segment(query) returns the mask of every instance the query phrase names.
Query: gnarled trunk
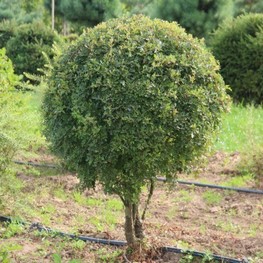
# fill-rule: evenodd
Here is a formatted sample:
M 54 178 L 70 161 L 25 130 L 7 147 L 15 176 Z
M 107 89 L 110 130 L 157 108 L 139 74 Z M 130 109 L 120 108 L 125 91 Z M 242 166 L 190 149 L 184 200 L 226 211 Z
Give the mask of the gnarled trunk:
M 140 219 L 138 207 L 138 204 L 133 204 L 133 215 L 134 227 L 135 237 L 139 239 L 143 239 L 144 237 L 142 223 Z
M 138 208 L 138 204 L 134 204 L 131 202 L 125 202 L 125 235 L 128 245 L 133 245 L 138 241 L 144 238 L 142 223 L 141 224 Z
M 131 245 L 135 243 L 134 223 L 133 220 L 133 207 L 131 202 L 125 202 L 125 235 L 128 245 Z

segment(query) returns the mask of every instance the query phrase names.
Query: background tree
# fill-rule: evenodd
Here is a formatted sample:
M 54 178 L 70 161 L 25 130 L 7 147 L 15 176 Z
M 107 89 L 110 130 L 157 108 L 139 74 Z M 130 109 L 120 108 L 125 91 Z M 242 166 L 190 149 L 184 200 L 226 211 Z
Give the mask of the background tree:
M 80 27 L 93 26 L 97 24 L 110 18 L 114 18 L 120 16 L 123 11 L 123 6 L 119 0 L 77 0 L 73 1 L 69 0 L 56 0 L 55 5 L 55 16 L 58 17 L 64 21 L 67 21 L 73 23 L 73 28 L 75 23 Z M 45 0 L 45 6 L 51 11 L 51 0 Z M 79 29 L 80 33 L 82 31 Z
M 54 42 L 60 42 L 61 40 L 58 34 L 54 32 L 48 27 L 42 23 L 37 22 L 30 24 L 25 24 L 18 26 L 14 34 L 8 41 L 6 45 L 7 53 L 14 65 L 15 71 L 18 74 L 22 74 L 25 72 L 33 74 L 41 74 L 38 70 L 39 68 L 43 68 L 46 63 L 46 61 L 43 55 L 43 51 L 49 58 L 53 58 L 52 46 Z
M 239 102 L 261 104 L 263 101 L 263 14 L 249 14 L 240 16 L 233 20 L 223 24 L 214 33 L 211 37 L 209 43 L 216 58 L 220 61 L 221 69 L 221 73 L 226 83 L 231 86 L 231 94 L 235 101 Z
M 178 1 L 170 0 L 155 0 L 149 8 L 148 12 L 151 17 L 155 17 L 170 21 L 176 21 L 189 32 L 195 36 L 202 37 L 206 37 L 208 33 L 215 29 L 219 23 L 223 21 L 224 19 L 233 17 L 234 13 L 234 0 L 176 0 Z
M 11 60 L 7 57 L 5 53 L 5 48 L 0 49 L 0 177 L 5 170 L 10 162 L 15 152 L 16 148 L 16 142 L 13 140 L 12 135 L 14 129 L 13 124 L 14 119 L 13 116 L 17 114 L 17 110 L 19 106 L 21 101 L 17 97 L 15 93 L 15 87 L 19 82 L 19 77 L 14 74 L 13 66 Z
M 127 13 L 131 15 L 136 14 L 147 14 L 147 11 L 149 7 L 152 2 L 152 0 L 121 0 L 122 4 L 124 5 L 124 9 Z
M 44 18 L 44 8 L 42 0 L 37 0 L 29 1 L 23 0 L 19 1 L 15 0 L 0 0 L 0 21 L 3 20 L 14 20 L 18 23 L 20 24 L 25 23 L 30 23 L 37 20 L 43 20 Z
M 125 205 L 125 236 L 130 245 L 135 243 L 137 238 L 143 238 L 143 233 L 139 213 L 140 195 L 143 186 L 149 183 L 153 189 L 157 174 L 161 174 L 171 179 L 176 177 L 176 172 L 183 170 L 206 149 L 220 121 L 221 112 L 225 110 L 228 104 L 228 97 L 225 92 L 225 86 L 221 77 L 217 72 L 219 68 L 215 60 L 202 43 L 188 35 L 178 25 L 158 20 L 153 21 L 142 16 L 135 16 L 128 18 L 111 20 L 87 31 L 78 41 L 62 54 L 54 66 L 44 101 L 45 134 L 52 143 L 53 152 L 62 158 L 76 170 L 84 186 L 91 187 L 98 181 L 102 184 L 106 192 L 117 194 Z
M 235 4 L 236 8 L 236 15 L 239 15 L 243 13 L 263 13 L 263 1 L 259 0 L 236 0 Z

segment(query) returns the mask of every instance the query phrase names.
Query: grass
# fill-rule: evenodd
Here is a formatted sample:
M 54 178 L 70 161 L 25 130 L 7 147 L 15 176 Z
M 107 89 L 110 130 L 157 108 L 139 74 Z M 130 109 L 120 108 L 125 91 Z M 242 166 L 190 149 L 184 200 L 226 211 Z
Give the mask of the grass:
M 241 105 L 232 105 L 232 108 L 230 112 L 223 115 L 223 121 L 221 130 L 217 139 L 214 144 L 214 148 L 216 151 L 235 152 L 242 152 L 247 151 L 252 148 L 258 145 L 263 145 L 263 107 L 247 106 L 245 107 Z
M 221 203 L 223 199 L 222 195 L 219 193 L 214 191 L 208 190 L 204 192 L 202 196 L 205 202 L 210 205 L 217 205 Z
M 248 175 L 241 176 L 237 176 L 230 178 L 223 183 L 222 185 L 232 187 L 247 187 L 245 186 L 249 184 L 248 183 L 254 180 L 253 175 L 254 174 L 246 174 Z

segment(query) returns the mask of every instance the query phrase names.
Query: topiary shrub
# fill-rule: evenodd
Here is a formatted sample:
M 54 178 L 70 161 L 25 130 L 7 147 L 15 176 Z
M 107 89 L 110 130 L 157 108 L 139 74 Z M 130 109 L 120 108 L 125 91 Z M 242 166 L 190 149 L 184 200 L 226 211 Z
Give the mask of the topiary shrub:
M 209 42 L 209 43 L 216 58 L 220 61 L 221 67 L 221 73 L 226 83 L 230 85 L 232 89 L 231 95 L 235 101 L 239 102 L 260 104 L 263 100 L 263 21 L 263 14 L 249 14 L 247 15 L 243 15 L 238 17 L 231 22 L 224 23 L 219 29 L 214 32 Z
M 38 70 L 39 68 L 43 68 L 46 62 L 42 52 L 46 53 L 48 57 L 52 58 L 53 54 L 52 49 L 52 44 L 55 42 L 61 42 L 60 37 L 54 32 L 43 24 L 39 23 L 34 23 L 32 24 L 25 24 L 18 27 L 14 36 L 8 41 L 6 49 L 7 49 L 7 54 L 13 62 L 16 74 L 22 74 L 25 72 L 32 74 L 40 74 Z
M 98 181 L 102 184 L 106 192 L 117 194 L 123 202 L 125 209 L 125 234 L 129 245 L 134 244 L 137 238 L 143 238 L 143 233 L 138 208 L 142 187 L 148 183 L 151 185 L 149 199 L 153 190 L 157 174 L 162 174 L 168 179 L 176 178 L 176 172 L 181 171 L 203 152 L 211 140 L 212 134 L 219 125 L 221 113 L 227 108 L 229 99 L 225 91 L 226 87 L 221 76 L 217 72 L 219 68 L 213 56 L 207 51 L 202 42 L 185 33 L 183 29 L 176 24 L 158 20 L 151 20 L 143 16 L 132 16 L 134 17 L 112 20 L 101 24 L 85 33 L 59 57 L 55 64 L 50 79 L 43 106 L 46 136 L 52 143 L 53 152 L 62 158 L 76 170 L 84 186 L 91 187 Z

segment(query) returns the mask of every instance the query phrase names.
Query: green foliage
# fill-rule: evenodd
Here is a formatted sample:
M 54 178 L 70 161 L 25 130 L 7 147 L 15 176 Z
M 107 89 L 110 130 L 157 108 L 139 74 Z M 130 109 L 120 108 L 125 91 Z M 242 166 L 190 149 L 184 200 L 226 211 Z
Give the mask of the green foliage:
M 20 24 L 25 23 L 31 23 L 31 22 L 43 19 L 44 11 L 43 5 L 42 4 L 42 0 L 35 0 L 31 1 L 25 0 L 1 0 L 0 3 L 0 21 L 3 20 L 14 20 Z
M 66 20 L 72 22 L 77 22 L 83 25 L 88 26 L 93 26 L 97 24 L 110 18 L 114 18 L 120 16 L 122 13 L 122 6 L 120 0 L 92 0 L 94 1 L 86 0 L 73 0 L 75 1 L 67 0 L 55 0 L 55 8 L 57 16 L 62 16 Z M 45 0 L 45 6 L 51 11 L 51 1 Z
M 221 114 L 228 106 L 228 98 L 223 80 L 217 72 L 219 68 L 213 57 L 205 48 L 203 43 L 187 34 L 177 24 L 146 18 L 141 15 L 130 18 L 111 20 L 87 31 L 79 40 L 61 55 L 54 67 L 44 101 L 45 134 L 52 143 L 53 152 L 62 157 L 76 170 L 83 183 L 89 187 L 93 186 L 96 180 L 100 181 L 107 192 L 119 195 L 122 199 L 137 202 L 143 185 L 149 180 L 154 179 L 158 172 L 170 178 L 174 177 L 176 172 L 183 170 L 194 159 L 203 153 L 219 123 Z
M 3 49 L 0 49 L 0 61 L 1 59 L 0 68 L 0 95 L 4 94 L 5 93 L 14 90 L 14 86 L 18 84 L 19 80 L 19 78 L 18 76 L 14 74 L 13 66 L 11 60 L 6 56 L 6 52 L 5 48 L 1 48 Z M 2 98 L 0 101 L 0 102 L 2 105 L 6 103 L 5 102 Z
M 237 0 L 235 1 L 236 9 L 236 13 L 239 15 L 243 13 L 262 13 L 263 11 L 263 2 L 260 0 Z
M 143 14 L 147 13 L 148 9 L 152 6 L 150 5 L 152 1 L 153 0 L 121 0 L 122 4 L 123 2 L 125 12 L 126 12 L 132 15 L 135 14 Z
M 258 144 L 257 146 L 250 150 L 245 152 L 241 155 L 241 161 L 238 168 L 241 172 L 246 174 L 248 173 L 252 173 L 257 181 L 258 187 L 263 188 L 263 144 Z
M 7 167 L 9 163 L 15 152 L 16 146 L 15 148 L 15 143 L 10 136 L 6 130 L 10 121 L 8 117 L 13 109 L 13 107 L 16 103 L 13 93 L 14 91 L 14 87 L 19 81 L 19 77 L 14 74 L 12 63 L 5 54 L 5 49 L 0 49 L 0 173 L 2 173 Z
M 216 58 L 220 61 L 221 67 L 221 73 L 226 83 L 230 85 L 232 89 L 231 95 L 233 96 L 234 100 L 239 102 L 260 104 L 263 100 L 263 59 L 262 61 L 263 53 L 263 14 L 249 14 L 240 16 L 232 21 L 223 24 L 219 29 L 215 31 L 209 43 Z
M 222 200 L 222 195 L 219 193 L 213 191 L 207 190 L 209 191 L 204 192 L 202 196 L 203 198 L 206 202 L 207 203 L 211 205 L 216 205 L 220 204 L 220 203 Z
M 13 37 L 15 30 L 15 29 L 17 26 L 17 24 L 13 21 L 5 20 L 1 22 L 0 23 L 0 48 L 6 47 L 6 45 L 10 38 Z
M 1 232 L 1 237 L 5 238 L 9 238 L 15 236 L 15 235 L 23 233 L 24 229 L 23 225 L 21 225 L 21 223 L 14 221 L 7 225 L 7 227 L 6 227 L 4 232 L 2 234 Z
M 0 243 L 0 262 L 3 263 L 9 263 L 11 262 L 10 253 L 15 251 L 16 252 L 20 250 L 22 250 L 23 247 L 21 245 L 11 242 L 8 243 L 6 242 L 2 243 Z
M 46 61 L 43 55 L 43 51 L 51 59 L 53 55 L 52 48 L 52 44 L 55 42 L 59 42 L 61 41 L 58 35 L 50 29 L 41 23 L 34 23 L 32 24 L 25 24 L 18 27 L 16 31 L 14 36 L 8 41 L 7 46 L 7 54 L 11 59 L 13 61 L 16 73 L 21 74 L 25 72 L 32 74 L 41 74 L 38 70 L 44 67 Z
M 176 21 L 189 32 L 195 36 L 202 37 L 206 37 L 208 33 L 217 28 L 218 24 L 227 18 L 231 18 L 234 13 L 234 0 L 176 0 L 178 1 L 170 0 L 155 0 L 150 6 L 148 11 L 151 17 L 155 17 L 170 21 Z
M 31 148 L 31 150 L 38 147 L 43 146 L 44 139 L 40 132 L 40 115 L 37 111 L 37 106 L 32 104 L 33 100 L 35 105 L 37 102 L 37 98 L 28 93 L 23 93 L 14 88 L 19 85 L 20 77 L 14 74 L 14 72 L 11 60 L 5 55 L 5 49 L 0 49 L 0 175 L 2 176 L 3 171 L 7 168 L 16 151 Z M 39 93 L 36 94 L 39 98 Z

